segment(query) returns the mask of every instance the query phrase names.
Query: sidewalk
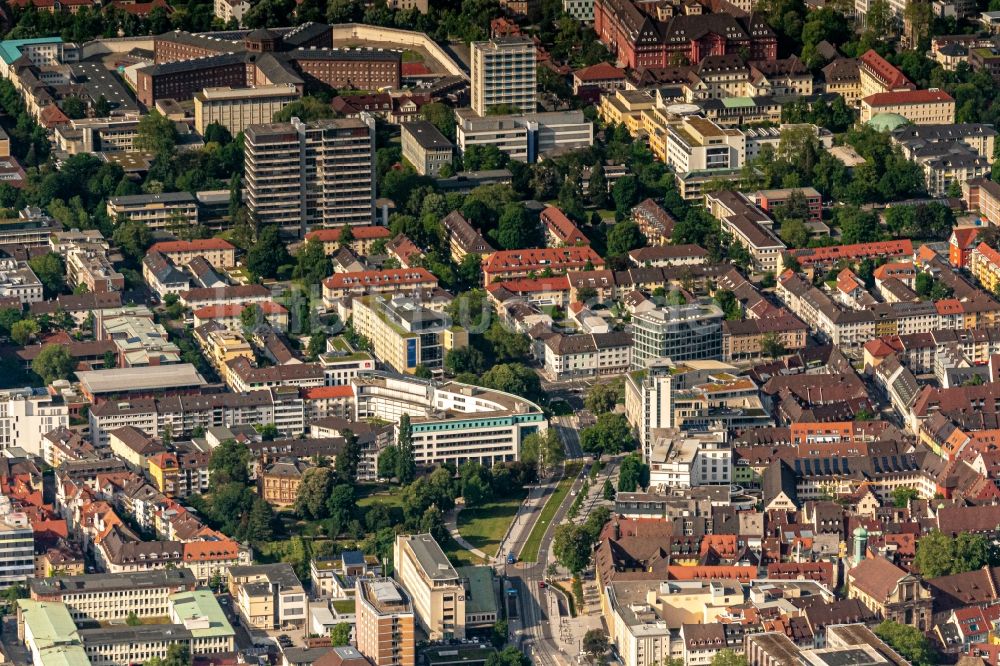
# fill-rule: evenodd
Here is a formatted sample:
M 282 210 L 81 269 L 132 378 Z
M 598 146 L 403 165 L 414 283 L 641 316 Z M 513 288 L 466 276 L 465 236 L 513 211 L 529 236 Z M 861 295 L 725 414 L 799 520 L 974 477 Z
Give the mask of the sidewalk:
M 534 528 L 547 501 L 549 496 L 555 489 L 561 476 L 557 477 L 551 477 L 542 483 L 530 487 L 528 494 L 508 528 L 500 543 L 498 551 L 498 558 L 502 558 L 504 552 L 515 552 L 519 555 L 522 547 Z
M 457 517 L 460 507 L 456 507 L 444 514 L 444 523 L 453 539 L 462 547 L 485 561 L 489 562 L 492 558 L 482 551 L 474 546 L 463 538 L 459 532 L 457 526 Z

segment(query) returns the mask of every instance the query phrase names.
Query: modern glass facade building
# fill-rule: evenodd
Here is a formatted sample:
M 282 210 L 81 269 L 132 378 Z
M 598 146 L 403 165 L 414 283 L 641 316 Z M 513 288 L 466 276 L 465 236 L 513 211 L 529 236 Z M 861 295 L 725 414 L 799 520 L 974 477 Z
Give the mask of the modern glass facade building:
M 667 358 L 676 361 L 722 358 L 722 330 L 723 312 L 714 304 L 673 306 L 634 315 L 632 322 L 633 334 L 632 367 L 638 369 L 646 368 L 652 360 Z

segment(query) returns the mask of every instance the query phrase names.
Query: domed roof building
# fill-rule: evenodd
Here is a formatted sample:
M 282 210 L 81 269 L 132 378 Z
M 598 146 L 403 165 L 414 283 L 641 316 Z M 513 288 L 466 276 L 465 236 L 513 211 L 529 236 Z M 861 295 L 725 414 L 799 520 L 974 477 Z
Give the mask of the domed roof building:
M 868 121 L 868 125 L 881 132 L 891 132 L 900 127 L 911 123 L 906 117 L 895 113 L 883 112 L 875 115 Z

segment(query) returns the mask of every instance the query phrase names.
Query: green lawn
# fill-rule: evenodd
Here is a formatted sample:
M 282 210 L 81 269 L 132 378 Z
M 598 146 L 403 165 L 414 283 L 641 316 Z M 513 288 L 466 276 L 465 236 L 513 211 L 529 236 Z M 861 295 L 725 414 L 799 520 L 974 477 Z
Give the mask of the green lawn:
M 501 541 L 524 499 L 523 495 L 516 497 L 487 503 L 479 507 L 463 509 L 458 516 L 458 531 L 468 542 L 488 555 L 493 556 L 497 553 Z
M 394 508 L 402 509 L 402 493 L 400 487 L 376 484 L 358 484 L 356 488 L 357 505 L 361 507 L 366 507 L 377 503 L 381 503 L 391 510 Z
M 336 599 L 331 602 L 334 608 L 339 614 L 353 614 L 355 611 L 355 599 Z
M 582 462 L 573 461 L 566 464 L 563 478 L 559 483 L 555 491 L 549 497 L 520 553 L 520 559 L 524 561 L 537 561 L 541 540 L 559 507 L 569 492 L 582 466 Z
M 449 534 L 446 539 L 439 544 L 453 566 L 471 566 L 485 564 L 482 560 L 469 551 L 460 546 Z

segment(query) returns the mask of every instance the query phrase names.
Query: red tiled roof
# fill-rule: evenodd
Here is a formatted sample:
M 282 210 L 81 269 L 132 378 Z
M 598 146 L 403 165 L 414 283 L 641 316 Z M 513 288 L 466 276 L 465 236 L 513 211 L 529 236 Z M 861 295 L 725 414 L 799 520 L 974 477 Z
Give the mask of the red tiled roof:
M 387 244 L 386 248 L 389 253 L 393 254 L 405 265 L 412 265 L 414 259 L 422 255 L 420 248 L 415 245 L 406 235 L 401 233 L 396 236 Z
M 936 310 L 939 315 L 960 314 L 964 313 L 964 308 L 961 302 L 956 299 L 942 299 L 934 303 Z
M 848 293 L 863 286 L 853 271 L 848 268 L 844 268 L 837 276 L 837 287 L 841 292 Z
M 192 314 L 199 319 L 208 319 L 234 317 L 239 316 L 251 304 L 227 304 L 225 305 L 211 305 L 200 308 Z M 265 301 L 254 304 L 260 307 L 264 315 L 283 314 L 287 314 L 288 310 L 283 306 L 272 301 Z
M 33 521 L 32 526 L 33 532 L 37 534 L 42 534 L 49 533 L 64 538 L 68 538 L 68 528 L 66 520 L 62 519 L 54 519 L 52 520 L 45 520 Z
M 625 70 L 615 67 L 611 64 L 602 62 L 589 67 L 585 67 L 574 72 L 574 77 L 582 82 L 612 80 L 621 79 L 625 79 Z
M 562 210 L 554 206 L 548 206 L 541 212 L 540 219 L 558 240 L 566 245 L 589 244 L 589 240 L 570 219 L 566 216 Z
M 1000 268 L 1000 252 L 985 243 L 980 243 L 976 248 L 976 251 L 982 255 L 989 261 Z
M 56 125 L 69 123 L 69 118 L 54 103 L 46 106 L 41 110 L 40 115 L 41 124 L 48 128 L 54 127 Z
M 588 246 L 575 247 L 527 249 L 500 251 L 490 255 L 484 266 L 484 273 L 497 273 L 512 269 L 527 270 L 543 270 L 547 268 L 558 270 L 578 265 L 585 265 L 588 261 L 595 266 L 603 266 L 604 261 L 595 251 Z
M 792 254 L 802 265 L 820 262 L 835 261 L 842 259 L 857 259 L 875 256 L 890 256 L 913 255 L 912 241 L 908 239 L 898 240 L 804 249 L 796 251 Z
M 980 506 L 959 506 L 943 507 L 939 510 L 937 518 L 939 527 L 944 534 L 956 535 L 963 532 L 978 533 L 993 531 L 1000 522 L 1000 506 L 982 505 Z
M 914 85 L 901 71 L 886 60 L 874 50 L 870 49 L 859 58 L 860 62 L 879 78 L 888 88 L 893 89 L 907 87 L 913 88 Z
M 979 234 L 979 227 L 958 227 L 953 229 L 953 236 L 956 242 L 954 243 L 959 247 L 965 249 L 972 247 Z
M 873 273 L 874 277 L 879 280 L 884 280 L 891 277 L 910 276 L 915 276 L 917 271 L 912 262 L 889 262 L 877 267 Z
M 239 547 L 237 543 L 233 541 L 197 541 L 193 542 L 188 542 L 183 544 L 183 559 L 186 561 L 209 561 L 228 560 L 237 559 L 239 552 Z
M 916 252 L 916 255 L 919 260 L 925 262 L 930 262 L 939 256 L 932 248 L 925 244 L 920 246 Z
M 896 546 L 896 552 L 901 555 L 911 556 L 915 554 L 915 549 L 916 543 L 914 535 L 909 533 L 900 533 L 898 534 L 887 534 L 882 537 L 885 543 Z
M 180 299 L 187 302 L 206 300 L 228 300 L 251 299 L 270 296 L 271 292 L 266 286 L 255 284 L 231 285 L 219 288 L 196 288 L 180 293 Z
M 307 388 L 302 391 L 302 397 L 307 400 L 314 400 L 338 398 L 349 398 L 353 396 L 353 391 L 351 385 L 341 385 L 337 386 L 328 386 Z
M 767 575 L 768 579 L 789 580 L 815 580 L 829 585 L 833 582 L 834 576 L 833 565 L 829 562 L 775 562 L 767 564 Z
M 940 102 L 954 102 L 953 98 L 942 90 L 913 90 L 909 91 L 900 91 L 877 93 L 864 98 L 863 101 L 872 107 L 917 104 L 922 104 Z
M 419 62 L 404 62 L 401 66 L 401 72 L 402 76 L 424 76 L 430 74 L 431 70 L 423 63 Z
M 705 535 L 702 539 L 699 552 L 702 557 L 712 549 L 722 557 L 735 557 L 738 548 L 736 535 Z
M 876 357 L 885 357 L 903 350 L 903 346 L 897 336 L 883 336 L 883 337 L 870 340 L 864 344 L 864 351 Z
M 351 227 L 352 234 L 356 240 L 373 240 L 391 237 L 391 232 L 387 227 L 372 225 L 370 226 L 361 226 Z M 320 229 L 308 232 L 305 237 L 306 240 L 317 240 L 321 242 L 335 242 L 339 240 L 342 228 L 334 228 L 332 229 Z
M 147 462 L 152 465 L 156 465 L 158 467 L 163 468 L 167 465 L 169 461 L 173 461 L 175 467 L 177 462 L 176 455 L 170 452 L 162 452 L 151 456 L 147 460 Z
M 154 9 L 159 8 L 163 8 L 168 14 L 173 13 L 173 9 L 168 3 L 163 0 L 152 0 L 148 2 L 121 2 L 113 0 L 111 4 L 114 8 L 122 10 L 127 13 L 137 16 L 146 16 Z
M 553 291 L 569 291 L 570 287 L 568 276 L 563 275 L 548 278 L 522 279 L 497 282 L 486 286 L 487 291 L 493 291 L 504 288 L 514 293 L 527 293 Z
M 331 289 L 346 288 L 354 286 L 399 285 L 403 286 L 428 282 L 437 283 L 437 278 L 424 268 L 417 267 L 406 269 L 394 269 L 379 271 L 366 271 L 339 273 L 323 280 L 324 287 Z
M 182 240 L 161 242 L 154 244 L 149 250 L 149 252 L 159 252 L 165 254 L 179 252 L 190 252 L 216 250 L 236 250 L 235 246 L 221 238 L 210 238 L 206 239 L 198 239 L 187 241 Z
M 861 561 L 857 566 L 850 570 L 848 574 L 852 582 L 851 584 L 875 599 L 879 603 L 885 602 L 892 591 L 900 580 L 907 575 L 905 571 L 896 566 L 883 557 L 872 557 Z
M 673 565 L 667 567 L 669 578 L 673 580 L 737 580 L 745 582 L 752 580 L 758 576 L 757 567 L 751 566 L 683 566 Z

